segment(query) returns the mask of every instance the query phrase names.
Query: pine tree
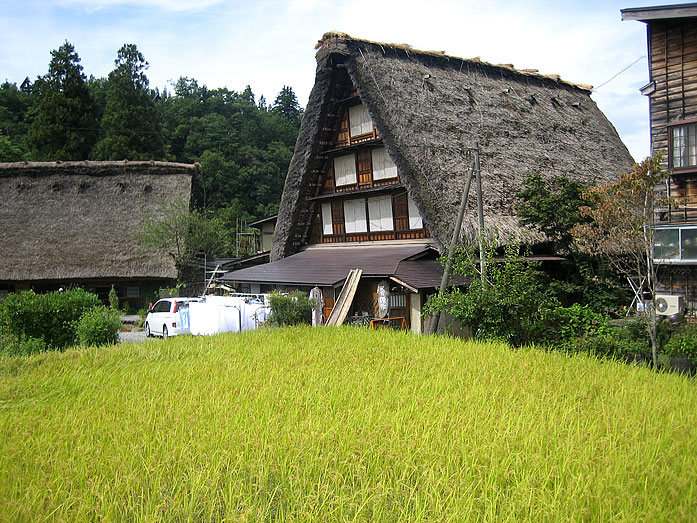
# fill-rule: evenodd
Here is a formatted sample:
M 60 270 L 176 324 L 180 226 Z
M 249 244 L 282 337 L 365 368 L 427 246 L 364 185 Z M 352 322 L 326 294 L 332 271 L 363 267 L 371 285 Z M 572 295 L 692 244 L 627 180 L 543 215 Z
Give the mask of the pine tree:
M 33 110 L 33 121 L 27 137 L 32 160 L 86 160 L 97 138 L 97 122 L 94 107 L 79 58 L 72 44 L 67 41 L 57 50 L 51 51 L 52 58 L 49 64 L 48 74 L 38 78 L 31 90 L 36 94 L 37 102 Z
M 102 160 L 145 160 L 162 159 L 164 155 L 163 139 L 161 121 L 153 100 L 154 94 L 149 89 L 149 81 L 144 71 L 150 66 L 134 44 L 126 44 L 118 51 L 114 70 L 108 75 L 106 93 L 106 104 L 102 121 L 103 137 L 96 147 L 94 156 Z
M 275 100 L 271 110 L 287 119 L 294 125 L 299 126 L 303 111 L 293 90 L 290 86 L 283 86 L 282 90 L 280 91 Z
M 0 162 L 20 161 L 24 159 L 27 152 L 26 137 L 29 128 L 28 113 L 31 102 L 31 92 L 25 92 L 22 88 L 18 88 L 16 84 L 5 81 L 0 87 Z

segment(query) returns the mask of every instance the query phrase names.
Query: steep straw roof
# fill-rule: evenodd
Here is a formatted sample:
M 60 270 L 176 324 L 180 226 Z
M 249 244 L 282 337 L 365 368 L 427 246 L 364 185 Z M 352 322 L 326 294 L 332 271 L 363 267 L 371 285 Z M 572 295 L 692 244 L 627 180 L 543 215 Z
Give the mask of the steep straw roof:
M 543 75 L 533 70 L 517 70 L 511 65 L 494 65 L 475 59 L 461 59 L 438 52 L 415 50 L 404 44 L 386 44 L 357 39 L 342 33 L 326 33 L 318 44 L 316 81 L 306 109 L 285 185 L 272 254 L 273 260 L 285 257 L 303 247 L 297 241 L 318 165 L 322 127 L 331 103 L 331 89 L 341 70 L 347 72 L 369 112 L 390 156 L 398 167 L 401 180 L 419 209 L 435 241 L 441 249 L 449 243 L 466 176 L 467 163 L 463 151 L 478 142 L 481 153 L 486 233 L 506 241 L 515 240 L 527 243 L 545 241 L 540 234 L 519 227 L 514 208 L 514 196 L 528 173 L 540 173 L 546 180 L 562 174 L 589 185 L 606 182 L 632 167 L 633 160 L 614 128 L 590 97 L 590 87 L 567 82 L 554 75 Z M 462 241 L 472 241 L 477 235 L 476 206 L 472 191 L 462 234 Z
M 192 175 L 199 169 L 197 165 L 156 162 L 76 162 L 0 163 L 0 190 L 2 197 L 0 208 L 0 281 L 53 280 L 66 280 L 100 278 L 175 278 L 177 274 L 171 257 L 166 254 L 143 249 L 134 241 L 134 234 L 140 230 L 144 221 L 161 215 L 161 204 L 173 198 L 190 199 Z

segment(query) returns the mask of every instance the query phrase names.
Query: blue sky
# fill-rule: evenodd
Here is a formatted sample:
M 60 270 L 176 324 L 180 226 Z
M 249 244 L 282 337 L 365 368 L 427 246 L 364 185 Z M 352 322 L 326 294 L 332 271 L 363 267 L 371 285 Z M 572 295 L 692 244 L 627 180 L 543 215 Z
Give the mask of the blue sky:
M 424 1 L 404 0 L 354 0 L 344 3 L 315 0 L 260 0 L 250 3 L 229 0 L 0 0 L 0 79 L 20 83 L 27 75 L 32 79 L 46 72 L 51 52 L 67 40 L 75 46 L 87 75 L 106 76 L 112 68 L 116 52 L 124 43 L 135 43 L 151 65 L 147 72 L 152 87 L 162 88 L 181 76 L 192 77 L 212 88 L 222 86 L 239 91 L 249 84 L 258 98 L 261 94 L 271 103 L 284 84 L 293 87 L 302 105 L 306 103 L 315 75 L 314 45 L 325 31 L 339 30 L 360 38 L 395 43 L 407 43 L 418 49 L 442 50 L 451 55 L 468 58 L 477 56 L 492 63 L 511 63 L 520 68 L 534 68 L 548 74 L 560 74 L 564 80 L 598 86 L 639 58 L 643 59 L 591 95 L 619 132 L 636 161 L 649 155 L 648 102 L 637 90 L 648 81 L 645 25 L 638 22 L 620 22 L 620 8 L 662 4 L 654 1 L 523 1 L 515 3 L 503 1 L 437 0 Z

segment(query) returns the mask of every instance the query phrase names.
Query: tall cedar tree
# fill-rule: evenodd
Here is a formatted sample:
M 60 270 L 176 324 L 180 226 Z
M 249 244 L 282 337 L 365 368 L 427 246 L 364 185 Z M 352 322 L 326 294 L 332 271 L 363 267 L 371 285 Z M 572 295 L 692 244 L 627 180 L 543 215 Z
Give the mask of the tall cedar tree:
M 30 94 L 15 84 L 6 81 L 0 87 L 0 162 L 22 161 L 27 151 L 26 138 L 29 126 L 28 119 L 28 111 L 30 103 Z M 27 78 L 23 85 L 31 85 Z
M 149 82 L 145 73 L 149 64 L 134 44 L 125 44 L 118 52 L 114 70 L 108 76 L 106 94 L 106 104 L 102 121 L 103 137 L 96 146 L 95 155 L 98 160 L 158 160 L 164 158 L 164 149 L 161 122 L 153 100 L 153 94 L 149 89 Z
M 282 90 L 278 93 L 271 110 L 276 113 L 284 117 L 294 125 L 299 127 L 303 112 L 303 111 L 298 102 L 297 97 L 290 86 L 283 86 Z
M 67 41 L 57 50 L 51 51 L 52 58 L 49 64 L 48 74 L 38 78 L 33 87 L 33 91 L 37 96 L 37 102 L 33 110 L 33 120 L 27 138 L 32 160 L 86 160 L 97 138 L 97 121 L 94 107 L 79 58 L 72 44 Z

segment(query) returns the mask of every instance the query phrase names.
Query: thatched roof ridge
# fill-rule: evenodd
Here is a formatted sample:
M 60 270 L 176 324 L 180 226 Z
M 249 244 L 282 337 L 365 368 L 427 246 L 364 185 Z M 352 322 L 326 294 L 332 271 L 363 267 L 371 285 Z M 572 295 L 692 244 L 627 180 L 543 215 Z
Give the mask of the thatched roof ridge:
M 166 253 L 156 252 L 141 247 L 135 240 L 135 233 L 141 230 L 144 221 L 162 217 L 164 205 L 173 198 L 182 199 L 188 204 L 191 194 L 192 176 L 199 170 L 197 165 L 156 162 L 54 162 L 29 163 L 0 163 L 0 192 L 4 195 L 0 210 L 0 281 L 76 280 L 129 278 L 133 279 L 176 278 L 177 274 L 172 258 Z
M 542 80 L 548 80 L 590 92 L 594 87 L 590 85 L 573 83 L 563 80 L 556 74 L 542 74 L 536 69 L 516 69 L 513 64 L 496 64 L 484 61 L 480 57 L 462 58 L 448 55 L 443 51 L 432 51 L 415 49 L 409 44 L 398 44 L 379 42 L 355 38 L 345 33 L 337 31 L 331 31 L 324 34 L 315 47 L 318 51 L 318 60 L 325 52 L 341 52 L 341 47 L 345 45 L 349 49 L 359 46 L 363 48 L 370 47 L 378 48 L 385 54 L 389 49 L 397 53 L 401 52 L 406 56 L 414 56 L 419 55 L 448 63 L 451 67 L 454 64 L 475 64 L 489 69 L 493 72 L 511 73 L 525 77 L 532 77 Z
M 0 177 L 25 176 L 52 176 L 60 174 L 78 174 L 88 176 L 106 176 L 132 174 L 168 175 L 183 174 L 193 175 L 198 172 L 200 166 L 198 163 L 192 164 L 175 163 L 156 161 L 92 161 L 24 162 L 0 163 Z
M 484 190 L 485 227 L 487 236 L 533 244 L 546 240 L 541 234 L 519 226 L 515 210 L 515 193 L 520 190 L 526 174 L 537 173 L 548 180 L 561 174 L 590 185 L 614 180 L 618 174 L 631 168 L 634 161 L 612 125 L 592 101 L 586 88 L 546 76 L 473 60 L 456 59 L 439 53 L 415 51 L 404 45 L 382 44 L 355 39 L 343 34 L 330 33 L 322 40 L 317 56 L 318 65 L 315 85 L 311 94 L 287 177 L 274 240 L 272 260 L 288 256 L 303 246 L 296 241 L 302 209 L 308 205 L 309 187 L 317 167 L 311 159 L 318 154 L 322 123 L 331 101 L 331 82 L 345 70 L 358 91 L 361 100 L 368 110 L 388 153 L 399 169 L 401 181 L 416 204 L 434 240 L 441 250 L 449 243 L 468 167 L 464 151 L 478 143 L 480 147 Z M 470 241 L 477 237 L 476 206 L 471 192 L 461 240 Z

